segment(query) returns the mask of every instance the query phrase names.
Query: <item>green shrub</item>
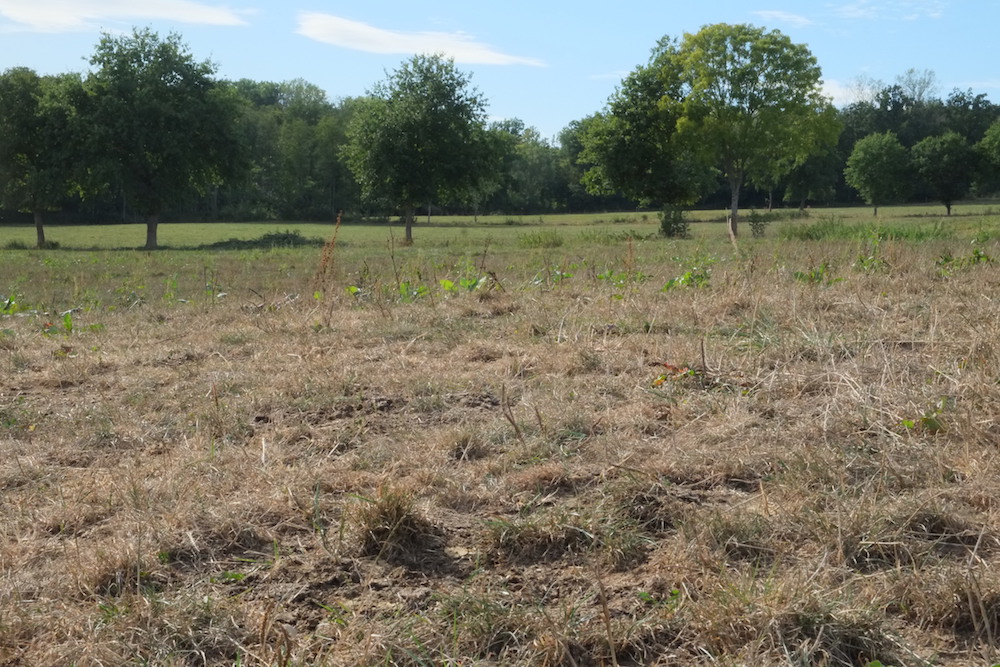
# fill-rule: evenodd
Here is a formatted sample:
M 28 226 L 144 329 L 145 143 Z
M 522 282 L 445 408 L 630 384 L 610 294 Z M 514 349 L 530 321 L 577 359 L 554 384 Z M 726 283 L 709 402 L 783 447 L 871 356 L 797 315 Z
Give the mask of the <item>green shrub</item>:
M 690 226 L 685 217 L 683 209 L 673 206 L 668 206 L 658 213 L 660 221 L 660 232 L 664 237 L 671 238 L 690 238 Z

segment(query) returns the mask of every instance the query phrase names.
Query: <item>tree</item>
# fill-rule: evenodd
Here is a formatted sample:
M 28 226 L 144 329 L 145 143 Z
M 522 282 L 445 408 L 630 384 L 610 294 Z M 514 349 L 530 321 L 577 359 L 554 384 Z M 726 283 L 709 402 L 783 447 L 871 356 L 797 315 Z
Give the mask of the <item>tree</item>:
M 730 236 L 736 238 L 740 189 L 747 180 L 772 180 L 775 174 L 786 173 L 811 156 L 836 142 L 839 126 L 830 102 L 822 95 L 820 67 L 806 46 L 795 44 L 778 30 L 769 31 L 749 25 L 718 24 L 704 27 L 697 34 L 685 34 L 682 42 L 668 60 L 677 63 L 684 95 L 664 100 L 679 116 L 678 131 L 688 144 L 696 147 L 724 172 L 730 191 Z
M 974 94 L 971 89 L 964 91 L 956 89 L 949 96 L 945 104 L 945 126 L 949 130 L 956 131 L 971 143 L 975 143 L 983 137 L 990 126 L 1000 115 L 1000 106 L 993 104 L 984 93 Z
M 878 205 L 905 198 L 911 189 L 909 157 L 906 149 L 892 132 L 872 134 L 858 141 L 847 161 L 845 176 L 847 183 L 861 194 L 866 203 L 874 206 L 874 215 L 878 215 Z
M 71 190 L 77 159 L 75 149 L 75 104 L 81 90 L 81 82 L 77 75 L 40 76 L 28 68 L 13 68 L 0 75 L 0 205 L 33 214 L 38 247 L 43 248 L 46 244 L 44 232 L 44 212 L 58 209 Z
M 238 106 L 234 88 L 214 81 L 215 66 L 209 61 L 197 62 L 174 32 L 163 39 L 149 29 L 135 30 L 128 36 L 103 35 L 90 62 L 96 69 L 86 82 L 89 92 L 86 115 L 92 128 L 90 154 L 94 156 L 94 169 L 89 185 L 90 192 L 113 186 L 119 189 L 127 205 L 144 217 L 147 225 L 146 249 L 157 248 L 157 224 L 168 206 L 194 192 L 201 192 L 241 169 L 244 163 L 235 134 Z
M 977 169 L 975 150 L 959 132 L 950 131 L 941 135 L 927 138 L 916 144 L 911 150 L 912 163 L 919 175 L 937 199 L 946 206 L 947 216 L 951 215 L 952 202 L 968 194 Z
M 923 104 L 931 102 L 934 98 L 937 90 L 936 73 L 932 70 L 926 69 L 919 71 L 914 68 L 909 68 L 906 72 L 896 77 L 896 85 L 904 92 L 905 96 L 917 104 Z
M 505 210 L 521 213 L 545 213 L 557 211 L 561 206 L 559 196 L 564 184 L 561 168 L 559 150 L 543 139 L 536 128 L 528 127 L 522 130 L 516 139 L 508 167 L 508 180 L 505 195 Z
M 700 160 L 692 145 L 684 142 L 676 130 L 683 115 L 676 104 L 663 104 L 663 100 L 675 100 L 682 97 L 684 85 L 681 79 L 676 42 L 664 37 L 654 49 L 648 65 L 639 67 L 626 77 L 609 101 L 605 111 L 586 120 L 580 138 L 583 148 L 578 161 L 590 165 L 584 173 L 583 182 L 591 194 L 607 194 L 618 192 L 647 205 L 682 206 L 694 203 L 706 190 L 712 179 L 711 168 Z
M 996 188 L 1000 179 L 1000 119 L 996 119 L 986 131 L 983 137 L 976 145 L 976 150 L 979 156 L 984 178 L 987 187 Z
M 797 204 L 800 211 L 805 209 L 807 201 L 829 202 L 833 200 L 835 195 L 835 184 L 838 168 L 842 169 L 842 159 L 833 151 L 828 151 L 810 157 L 791 171 L 786 178 L 786 188 L 784 196 L 785 201 Z
M 417 205 L 436 201 L 462 201 L 490 171 L 490 147 L 495 144 L 487 140 L 485 104 L 478 91 L 470 86 L 470 76 L 457 70 L 453 60 L 440 55 L 416 55 L 371 91 L 370 96 L 360 102 L 348 130 L 348 141 L 343 154 L 360 185 L 365 198 L 401 208 L 404 215 L 407 243 L 412 243 L 412 227 Z

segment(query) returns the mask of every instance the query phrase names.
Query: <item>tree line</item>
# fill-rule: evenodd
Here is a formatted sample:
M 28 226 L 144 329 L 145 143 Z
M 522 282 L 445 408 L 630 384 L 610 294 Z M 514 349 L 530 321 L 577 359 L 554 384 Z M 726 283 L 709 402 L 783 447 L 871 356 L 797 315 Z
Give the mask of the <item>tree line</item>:
M 933 73 L 909 71 L 891 85 L 859 81 L 858 101 L 838 109 L 822 94 L 820 68 L 808 49 L 777 31 L 746 25 L 717 24 L 677 39 L 665 37 L 654 47 L 649 61 L 626 76 L 600 112 L 571 123 L 551 142 L 519 119 L 488 122 L 486 98 L 451 60 L 439 55 L 415 55 L 362 97 L 330 100 L 322 89 L 304 80 L 278 82 L 218 80 L 214 63 L 196 60 L 176 33 L 163 38 L 147 28 L 101 38 L 91 57 L 89 74 L 41 75 L 19 66 L 0 73 L 0 220 L 34 219 L 39 246 L 45 246 L 44 221 L 141 222 L 147 226 L 147 248 L 156 248 L 157 225 L 164 220 L 302 220 L 402 216 L 409 241 L 418 212 L 533 214 L 649 207 L 669 211 L 698 204 L 727 207 L 734 238 L 740 207 L 865 202 L 874 206 L 908 200 L 943 202 L 949 214 L 954 200 L 996 192 L 1000 149 L 1000 108 L 982 94 L 955 90 L 944 101 L 935 97 Z

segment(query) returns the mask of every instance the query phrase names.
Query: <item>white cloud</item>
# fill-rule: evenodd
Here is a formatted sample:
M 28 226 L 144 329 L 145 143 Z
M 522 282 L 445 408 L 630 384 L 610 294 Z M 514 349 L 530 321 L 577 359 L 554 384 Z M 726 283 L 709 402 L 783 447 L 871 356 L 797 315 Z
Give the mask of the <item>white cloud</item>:
M 858 95 L 857 91 L 852 85 L 846 85 L 839 81 L 830 79 L 832 80 L 824 80 L 822 84 L 822 91 L 825 96 L 831 99 L 834 105 L 838 107 L 842 107 L 857 101 Z
M 449 33 L 428 31 L 408 32 L 381 29 L 371 25 L 320 12 L 302 12 L 299 16 L 298 33 L 310 39 L 344 48 L 379 54 L 443 53 L 459 63 L 474 64 L 545 66 L 541 60 L 504 54 L 462 32 Z
M 783 11 L 773 10 L 762 10 L 752 12 L 766 22 L 783 23 L 789 24 L 798 27 L 803 27 L 814 24 L 812 20 L 804 16 Z
M 52 33 L 78 32 L 95 29 L 107 21 L 140 21 L 167 20 L 185 23 L 229 26 L 246 25 L 245 21 L 240 12 L 224 7 L 208 5 L 190 0 L 146 0 L 142 2 L 131 0 L 0 0 L 0 17 L 10 23 L 0 22 L 0 29 Z

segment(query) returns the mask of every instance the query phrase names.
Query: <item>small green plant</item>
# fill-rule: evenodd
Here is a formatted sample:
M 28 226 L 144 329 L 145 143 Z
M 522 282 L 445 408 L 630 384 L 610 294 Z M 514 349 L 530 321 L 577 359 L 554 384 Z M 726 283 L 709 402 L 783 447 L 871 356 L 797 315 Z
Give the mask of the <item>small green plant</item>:
M 797 271 L 792 274 L 797 281 L 812 285 L 830 286 L 843 280 L 842 278 L 833 278 L 829 276 L 830 268 L 829 263 L 824 261 L 819 266 L 811 268 L 806 271 Z
M 408 281 L 402 281 L 399 285 L 398 290 L 400 301 L 406 303 L 412 302 L 421 297 L 428 295 L 431 292 L 427 285 L 415 283 Z
M 715 258 L 707 255 L 699 255 L 687 266 L 687 270 L 679 276 L 668 280 L 661 290 L 663 292 L 667 292 L 677 288 L 684 287 L 702 288 L 709 285 L 711 273 L 709 267 L 716 262 Z M 678 257 L 673 257 L 674 261 L 683 263 L 682 259 Z
M 645 281 L 649 276 L 640 271 L 636 270 L 631 271 L 627 270 L 616 271 L 609 269 L 595 276 L 597 279 L 610 285 L 616 288 L 620 288 L 630 284 L 640 283 Z
M 15 314 L 21 310 L 14 295 L 8 296 L 0 295 L 0 315 L 11 315 Z
M 882 239 L 877 235 L 873 234 L 869 239 L 855 261 L 854 268 L 857 271 L 868 274 L 884 273 L 891 269 L 889 263 L 883 255 L 882 248 Z
M 939 276 L 944 277 L 949 277 L 961 270 L 966 269 L 981 264 L 993 263 L 993 257 L 985 252 L 976 243 L 971 254 L 964 256 L 956 257 L 949 253 L 944 253 L 937 258 L 936 262 Z
M 42 333 L 47 336 L 60 335 L 68 336 L 72 334 L 74 330 L 72 310 L 64 312 L 59 323 L 49 321 L 45 322 L 42 327 Z
M 531 284 L 535 286 L 553 286 L 574 277 L 574 274 L 560 269 L 552 268 L 538 273 L 531 279 Z
M 952 402 L 948 397 L 942 397 L 933 408 L 928 410 L 918 419 L 903 419 L 900 424 L 908 431 L 914 431 L 919 428 L 925 432 L 934 435 L 944 432 L 946 428 L 944 421 L 941 417 Z
M 444 291 L 448 293 L 457 293 L 461 291 L 472 292 L 484 286 L 489 281 L 489 276 L 480 276 L 478 277 L 468 276 L 459 279 L 457 283 L 449 279 L 443 279 L 439 280 L 439 284 Z

